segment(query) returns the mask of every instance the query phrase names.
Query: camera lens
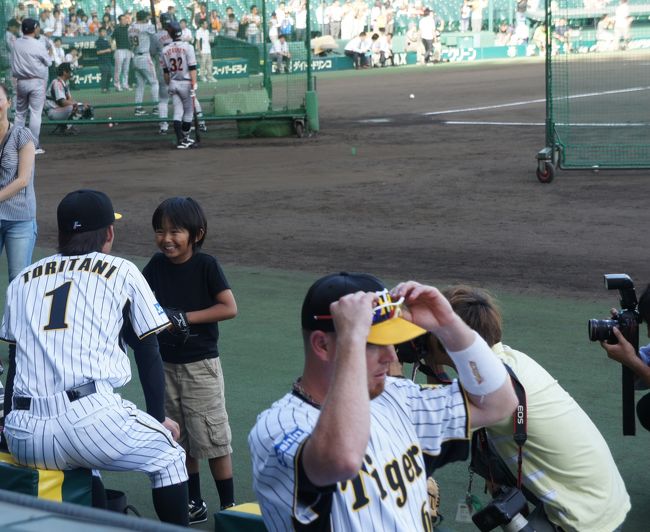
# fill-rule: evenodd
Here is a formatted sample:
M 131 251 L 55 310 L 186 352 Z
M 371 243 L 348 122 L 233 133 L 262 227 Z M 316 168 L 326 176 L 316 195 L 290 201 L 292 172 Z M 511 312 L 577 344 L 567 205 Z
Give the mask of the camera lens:
M 589 340 L 594 341 L 607 341 L 610 343 L 615 343 L 616 339 L 613 332 L 613 327 L 618 325 L 617 320 L 609 320 L 605 319 L 601 320 L 596 319 L 592 319 L 588 321 Z

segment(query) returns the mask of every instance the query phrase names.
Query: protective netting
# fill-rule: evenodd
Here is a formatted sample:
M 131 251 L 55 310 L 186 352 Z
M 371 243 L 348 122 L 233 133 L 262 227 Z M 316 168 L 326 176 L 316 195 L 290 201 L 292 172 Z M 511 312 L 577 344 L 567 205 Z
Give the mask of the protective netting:
M 560 164 L 566 168 L 588 168 L 593 167 L 630 168 L 646 167 L 650 165 L 650 28 L 648 20 L 650 4 L 635 3 L 619 0 L 611 4 L 571 0 L 560 0 L 547 6 L 546 26 L 551 28 L 546 37 L 547 78 L 548 90 L 547 118 L 549 125 L 547 143 L 560 148 Z

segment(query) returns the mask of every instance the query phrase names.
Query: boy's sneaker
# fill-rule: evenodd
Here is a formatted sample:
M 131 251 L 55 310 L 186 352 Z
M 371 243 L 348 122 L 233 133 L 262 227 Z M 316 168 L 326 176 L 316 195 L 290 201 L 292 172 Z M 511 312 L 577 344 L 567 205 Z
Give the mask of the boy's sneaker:
M 207 505 L 204 500 L 203 502 L 202 500 L 198 502 L 194 501 L 189 501 L 189 524 L 195 524 L 207 521 L 208 512 Z

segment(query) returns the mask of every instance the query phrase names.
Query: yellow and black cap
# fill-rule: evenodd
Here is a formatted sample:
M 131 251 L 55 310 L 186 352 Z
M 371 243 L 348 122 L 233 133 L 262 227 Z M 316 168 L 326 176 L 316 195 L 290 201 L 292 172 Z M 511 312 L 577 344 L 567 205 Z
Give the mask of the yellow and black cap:
M 401 317 L 401 301 L 394 302 L 382 282 L 374 276 L 363 273 L 354 273 L 343 272 L 323 277 L 315 282 L 308 291 L 303 303 L 301 316 L 302 328 L 306 330 L 319 330 L 327 332 L 335 332 L 334 324 L 330 311 L 330 305 L 345 295 L 359 291 L 374 292 L 378 295 L 379 303 L 373 310 L 373 322 L 367 339 L 368 343 L 379 345 L 392 345 L 401 343 L 426 333 L 424 329 Z

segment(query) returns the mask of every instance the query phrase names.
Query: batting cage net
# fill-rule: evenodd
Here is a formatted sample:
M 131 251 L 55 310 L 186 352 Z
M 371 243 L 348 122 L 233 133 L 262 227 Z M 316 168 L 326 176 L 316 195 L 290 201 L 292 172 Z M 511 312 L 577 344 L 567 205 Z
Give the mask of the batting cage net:
M 621 0 L 603 2 L 596 0 L 547 0 L 545 16 L 538 19 L 535 34 L 545 47 L 547 94 L 546 143 L 556 153 L 555 160 L 562 168 L 638 168 L 650 166 L 650 5 L 649 1 Z
M 306 125 L 309 96 L 313 83 L 308 35 L 310 0 L 302 0 L 296 13 L 283 12 L 282 24 L 278 23 L 277 2 L 231 0 L 191 2 L 167 0 L 92 0 L 30 1 L 0 0 L 0 22 L 7 31 L 2 42 L 2 77 L 7 85 L 12 84 L 9 53 L 12 30 L 18 37 L 21 28 L 13 22 L 27 17 L 39 20 L 41 36 L 46 36 L 53 58 L 48 85 L 58 77 L 57 65 L 68 62 L 73 70 L 69 83 L 73 100 L 92 107 L 92 116 L 80 112 L 68 118 L 49 112 L 47 100 L 43 117 L 43 132 L 58 128 L 64 133 L 66 124 L 82 125 L 91 123 L 111 127 L 119 125 L 122 132 L 135 123 L 149 123 L 155 133 L 166 121 L 170 127 L 174 112 L 160 64 L 160 48 L 155 44 L 165 40 L 167 21 L 177 21 L 182 31 L 181 39 L 192 44 L 196 55 L 198 87 L 196 91 L 195 108 L 202 128 L 227 122 L 236 123 L 241 132 L 253 133 L 260 121 Z M 148 30 L 136 27 L 149 25 L 154 29 L 152 34 L 144 35 Z M 317 108 L 312 117 L 312 122 L 317 122 Z

